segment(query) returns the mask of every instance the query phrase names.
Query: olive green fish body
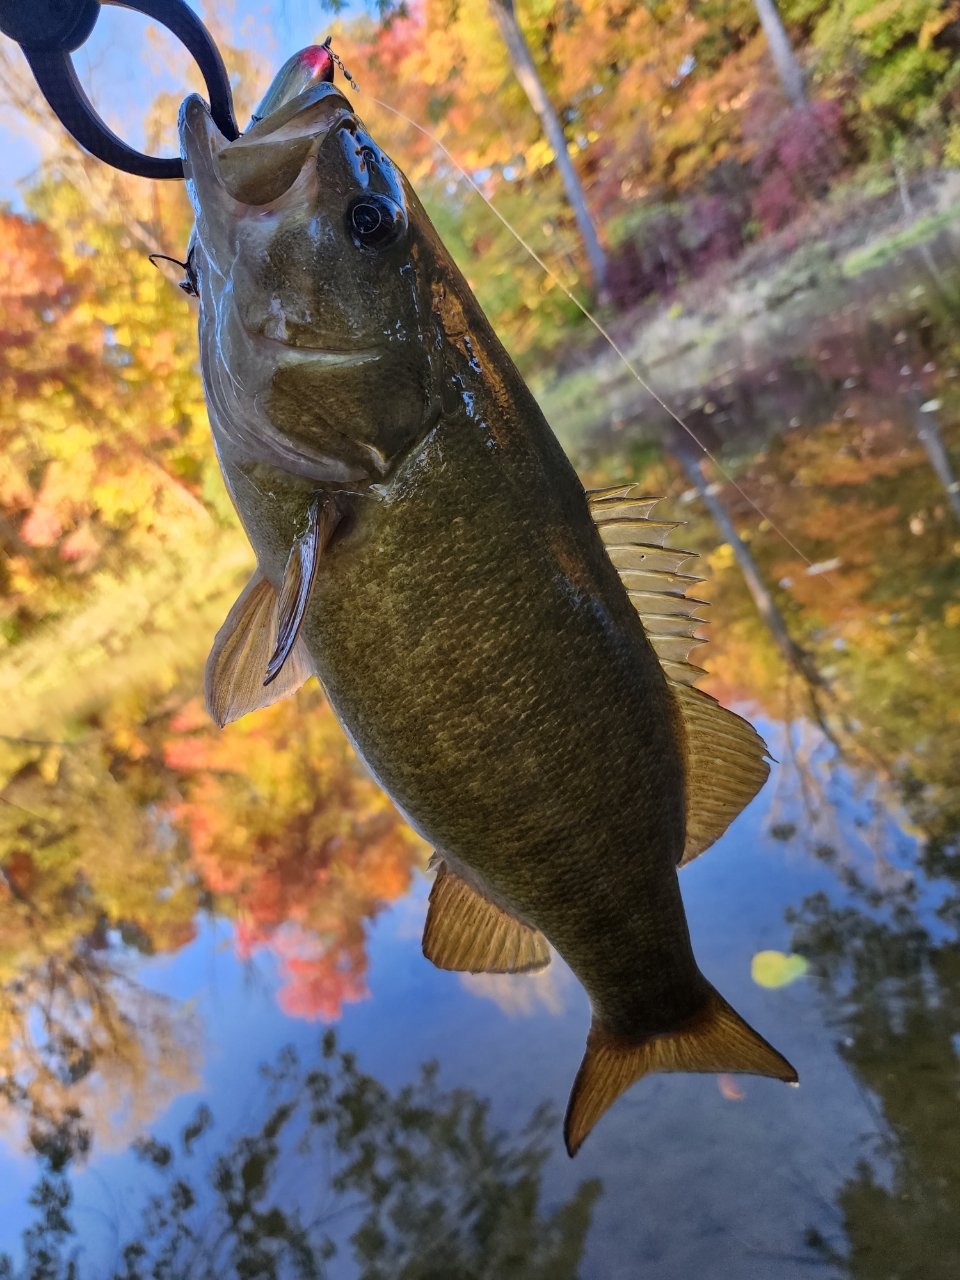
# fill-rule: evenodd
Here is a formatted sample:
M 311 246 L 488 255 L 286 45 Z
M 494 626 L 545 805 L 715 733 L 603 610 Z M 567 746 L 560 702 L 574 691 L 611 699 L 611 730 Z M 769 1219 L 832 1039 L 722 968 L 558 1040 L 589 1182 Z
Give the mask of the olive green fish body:
M 505 413 L 483 389 L 481 372 L 470 411 L 446 415 L 376 494 L 350 498 L 346 528 L 321 561 L 302 633 L 332 705 L 375 776 L 434 847 L 476 871 L 495 894 L 543 932 L 578 974 L 605 1023 L 626 1035 L 670 1030 L 701 1006 L 705 994 L 688 938 L 675 870 L 684 844 L 683 764 L 677 741 L 678 717 L 663 672 L 598 536 L 577 479 L 532 400 Z M 279 587 L 286 557 L 281 548 L 272 565 Z

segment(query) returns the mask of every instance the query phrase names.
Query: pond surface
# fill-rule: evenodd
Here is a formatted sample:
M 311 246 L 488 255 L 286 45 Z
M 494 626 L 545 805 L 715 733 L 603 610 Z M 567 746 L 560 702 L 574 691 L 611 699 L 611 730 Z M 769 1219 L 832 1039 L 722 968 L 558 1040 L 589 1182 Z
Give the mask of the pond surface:
M 660 438 L 598 403 L 597 426 L 574 450 L 586 484 L 638 479 L 690 525 L 673 541 L 700 551 L 713 606 L 704 687 L 758 724 L 777 760 L 767 785 L 716 846 L 681 874 L 697 960 L 717 989 L 798 1067 L 800 1089 L 753 1077 L 652 1076 L 613 1105 L 572 1162 L 563 1149 L 560 1121 L 590 1021 L 586 997 L 560 959 L 536 977 L 461 976 L 433 969 L 419 949 L 430 881 L 427 850 L 364 773 L 315 687 L 218 733 L 201 707 L 202 653 L 232 597 L 214 597 L 147 637 L 120 636 L 110 679 L 89 673 L 40 692 L 8 736 L 0 821 L 0 1247 L 7 1276 L 583 1277 L 693 1277 L 782 1280 L 813 1274 L 932 1280 L 960 1275 L 960 853 L 960 524 L 951 509 L 950 444 L 960 445 L 960 325 L 949 289 L 909 272 L 896 293 L 843 319 L 844 340 L 825 347 L 821 328 L 790 365 L 729 369 L 689 407 L 692 422 L 736 472 L 739 489 L 711 476 L 807 664 L 788 666 L 748 592 L 736 558 Z M 754 386 L 781 430 L 759 434 Z M 216 562 L 235 594 L 236 544 Z M 943 447 L 938 464 L 918 432 L 932 426 Z M 174 662 L 163 635 L 181 638 Z

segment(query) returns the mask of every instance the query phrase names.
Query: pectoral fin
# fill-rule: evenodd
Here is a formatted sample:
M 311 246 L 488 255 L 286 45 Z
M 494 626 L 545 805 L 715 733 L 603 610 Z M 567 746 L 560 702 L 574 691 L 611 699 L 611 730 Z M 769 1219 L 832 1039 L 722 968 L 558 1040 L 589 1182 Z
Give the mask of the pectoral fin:
M 277 678 L 295 644 L 309 601 L 320 557 L 341 518 L 335 500 L 324 500 L 319 496 L 310 504 L 305 531 L 295 540 L 288 559 L 278 602 L 276 640 L 274 649 L 266 668 L 264 684 L 270 684 Z
M 268 659 L 276 644 L 277 630 L 277 592 L 258 568 L 240 595 L 217 634 L 205 668 L 205 694 L 208 712 L 220 728 L 252 711 L 270 705 L 295 692 L 312 674 L 311 660 L 301 641 L 295 641 L 278 677 L 265 688 Z
M 440 969 L 476 973 L 524 973 L 542 969 L 550 963 L 549 946 L 541 933 L 507 913 L 450 870 L 444 861 L 439 861 L 423 935 L 423 954 Z
M 712 987 L 706 1006 L 680 1029 L 634 1044 L 611 1035 L 594 1019 L 587 1041 L 586 1052 L 571 1093 L 564 1124 L 564 1137 L 569 1155 L 573 1157 L 599 1118 L 626 1089 L 641 1077 L 652 1072 L 741 1073 L 761 1075 L 797 1084 L 797 1073 L 790 1063 L 753 1030 Z

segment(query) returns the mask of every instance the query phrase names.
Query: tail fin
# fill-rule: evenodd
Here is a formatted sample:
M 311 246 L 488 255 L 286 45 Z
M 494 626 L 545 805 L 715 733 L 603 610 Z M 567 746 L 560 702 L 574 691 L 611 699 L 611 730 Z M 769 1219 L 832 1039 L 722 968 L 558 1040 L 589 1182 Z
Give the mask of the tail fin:
M 564 1124 L 564 1137 L 569 1156 L 574 1156 L 591 1130 L 610 1105 L 638 1079 L 651 1072 L 747 1073 L 771 1077 L 795 1084 L 799 1078 L 790 1063 L 756 1033 L 713 988 L 704 1009 L 678 1030 L 634 1044 L 607 1033 L 594 1017 L 587 1041 L 586 1052 L 571 1092 Z

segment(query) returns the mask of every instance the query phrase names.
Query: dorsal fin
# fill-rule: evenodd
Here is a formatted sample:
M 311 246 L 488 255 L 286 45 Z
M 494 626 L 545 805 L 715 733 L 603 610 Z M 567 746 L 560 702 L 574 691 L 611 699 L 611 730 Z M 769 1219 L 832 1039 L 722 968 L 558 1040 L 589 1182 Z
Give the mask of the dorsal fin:
M 296 639 L 279 674 L 268 686 L 264 684 L 269 658 L 275 647 L 277 631 L 277 592 L 258 568 L 231 609 L 216 636 L 205 668 L 205 692 L 207 708 L 214 721 L 221 728 L 252 711 L 270 705 L 295 692 L 312 674 L 311 660 L 302 642 Z
M 700 579 L 678 573 L 678 567 L 697 553 L 663 547 L 666 538 L 682 522 L 653 520 L 649 514 L 660 499 L 643 494 L 640 485 L 629 484 L 587 492 L 588 505 L 610 558 L 624 583 L 668 679 L 688 686 L 703 673 L 702 669 L 688 662 L 689 652 L 706 641 L 695 637 L 695 629 L 704 621 L 696 611 L 706 602 L 686 598 L 686 590 Z
M 524 973 L 540 970 L 550 963 L 549 946 L 540 932 L 510 915 L 457 875 L 441 859 L 430 895 L 428 914 L 423 933 L 423 954 L 440 969 L 477 973 Z
M 703 691 L 677 684 L 672 689 L 681 709 L 686 735 L 687 835 L 680 866 L 686 865 L 715 842 L 764 784 L 769 774 L 766 744 L 749 722 L 725 708 Z
M 277 608 L 277 624 L 275 648 L 266 667 L 264 684 L 269 684 L 277 678 L 295 644 L 309 601 L 320 557 L 341 518 L 335 500 L 325 500 L 318 494 L 308 508 L 306 528 L 294 542 L 288 558 Z
M 587 492 L 588 503 L 607 550 L 644 625 L 679 704 L 686 731 L 687 836 L 681 867 L 714 843 L 767 780 L 766 745 L 748 722 L 726 709 L 705 693 L 689 687 L 704 672 L 686 660 L 691 650 L 702 642 L 694 633 L 703 620 L 698 611 L 707 603 L 687 596 L 686 591 L 699 579 L 676 572 L 681 564 L 696 553 L 672 550 L 661 545 L 676 523 L 648 519 L 657 500 L 643 494 L 638 484 Z

